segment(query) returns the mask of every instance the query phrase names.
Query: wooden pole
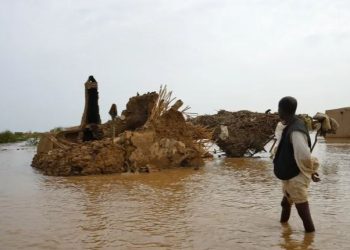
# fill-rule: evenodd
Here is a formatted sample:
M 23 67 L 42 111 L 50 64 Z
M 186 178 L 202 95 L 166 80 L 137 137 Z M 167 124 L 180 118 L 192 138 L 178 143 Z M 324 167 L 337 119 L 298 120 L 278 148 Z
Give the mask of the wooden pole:
M 112 119 L 112 141 L 114 145 L 115 131 L 115 120 L 117 116 L 117 108 L 116 104 L 112 104 L 111 108 L 110 109 L 109 113 Z

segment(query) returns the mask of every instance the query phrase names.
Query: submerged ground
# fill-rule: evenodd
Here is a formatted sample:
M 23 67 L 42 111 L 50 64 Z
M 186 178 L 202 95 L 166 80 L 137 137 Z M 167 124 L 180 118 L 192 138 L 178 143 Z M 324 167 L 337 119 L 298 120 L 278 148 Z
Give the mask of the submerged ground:
M 187 169 L 166 170 L 158 173 L 146 174 L 131 174 L 73 177 L 60 177 L 44 176 L 29 166 L 36 149 L 22 144 L 6 144 L 0 146 L 0 235 L 1 249 L 347 249 L 350 243 L 349 235 L 350 231 L 350 143 L 345 141 L 328 143 L 322 140 L 316 147 L 315 155 L 320 158 L 322 182 L 311 185 L 311 209 L 317 232 L 305 236 L 301 222 L 293 209 L 290 226 L 281 226 L 278 222 L 281 194 L 279 181 L 273 176 L 271 160 L 265 156 L 259 159 L 215 159 L 199 170 Z

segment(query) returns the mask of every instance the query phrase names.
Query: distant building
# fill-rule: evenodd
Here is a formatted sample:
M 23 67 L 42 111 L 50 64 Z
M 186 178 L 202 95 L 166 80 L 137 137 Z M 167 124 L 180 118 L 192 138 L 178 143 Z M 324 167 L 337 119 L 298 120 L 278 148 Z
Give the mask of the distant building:
M 350 107 L 345 107 L 343 108 L 328 110 L 327 109 L 326 113 L 329 117 L 333 118 L 339 123 L 339 127 L 336 133 L 337 134 L 327 134 L 327 137 L 338 138 L 350 138 Z

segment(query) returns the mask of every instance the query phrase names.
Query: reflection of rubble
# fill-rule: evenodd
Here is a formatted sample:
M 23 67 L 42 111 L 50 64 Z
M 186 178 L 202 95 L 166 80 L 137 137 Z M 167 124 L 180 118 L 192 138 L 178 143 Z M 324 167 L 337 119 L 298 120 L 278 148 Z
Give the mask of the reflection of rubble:
M 126 109 L 122 113 L 121 117 L 117 117 L 114 123 L 115 139 L 112 139 L 112 120 L 102 125 L 90 124 L 72 128 L 56 133 L 48 133 L 43 136 L 38 146 L 38 150 L 31 165 L 49 175 L 80 175 L 114 173 L 130 171 L 148 172 L 173 167 L 200 166 L 203 162 L 202 157 L 207 154 L 199 139 L 210 139 L 210 133 L 202 127 L 187 123 L 180 108 L 183 104 L 180 99 L 172 106 L 171 92 L 167 92 L 165 88 L 161 88 L 159 95 L 154 92 L 130 98 Z M 92 132 L 91 140 L 83 141 L 81 134 L 87 128 Z M 101 131 L 102 140 L 95 136 L 95 131 Z
M 208 127 L 214 129 L 213 138 L 221 149 L 230 157 L 240 157 L 248 152 L 255 153 L 263 150 L 264 145 L 269 141 L 274 134 L 274 130 L 279 120 L 278 114 L 270 114 L 258 113 L 247 111 L 230 112 L 222 110 L 214 115 L 207 115 L 199 116 L 192 120 L 193 123 Z

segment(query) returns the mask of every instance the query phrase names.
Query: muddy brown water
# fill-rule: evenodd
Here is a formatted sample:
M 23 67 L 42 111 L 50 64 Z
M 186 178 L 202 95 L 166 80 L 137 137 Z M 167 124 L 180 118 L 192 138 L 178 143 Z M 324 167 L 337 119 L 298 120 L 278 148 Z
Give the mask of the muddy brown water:
M 320 158 L 322 182 L 311 184 L 310 195 L 311 209 L 317 232 L 313 234 L 304 234 L 302 225 L 294 208 L 289 226 L 283 226 L 278 223 L 281 194 L 279 181 L 273 176 L 271 160 L 264 155 L 258 159 L 215 159 L 198 171 L 191 169 L 177 169 L 148 174 L 131 174 L 77 177 L 56 177 L 44 176 L 29 166 L 35 150 L 22 144 L 9 144 L 0 146 L 0 249 L 350 249 L 350 141 L 344 141 L 327 143 L 322 140 L 316 147 L 315 155 Z

